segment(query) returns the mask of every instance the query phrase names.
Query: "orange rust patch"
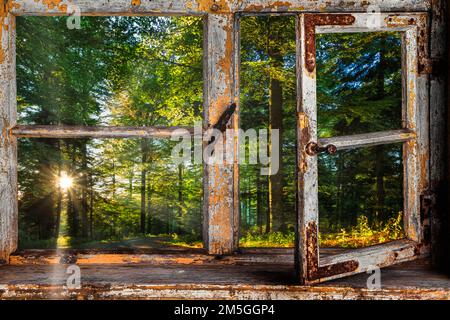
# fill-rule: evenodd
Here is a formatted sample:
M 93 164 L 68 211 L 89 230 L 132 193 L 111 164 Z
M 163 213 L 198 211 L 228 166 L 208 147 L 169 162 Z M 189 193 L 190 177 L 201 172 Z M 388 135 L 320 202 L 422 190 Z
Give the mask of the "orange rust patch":
M 233 43 L 231 25 L 227 24 L 224 28 L 227 34 L 225 46 L 225 52 L 223 57 L 219 60 L 218 65 L 226 78 L 225 83 L 231 83 L 232 61 L 233 53 Z M 222 104 L 221 108 L 225 108 L 228 104 L 230 99 L 231 93 L 231 86 L 227 84 L 226 90 L 223 94 L 226 100 L 220 103 Z M 233 21 L 230 18 L 229 21 Z
M 46 4 L 49 9 L 54 9 L 54 8 L 59 6 L 61 4 L 62 0 L 42 0 L 42 2 L 45 6 Z
M 305 147 L 309 142 L 311 138 L 310 132 L 309 129 L 309 122 L 308 118 L 306 114 L 302 112 L 298 113 L 299 128 L 301 135 L 300 140 L 301 146 L 300 146 L 302 154 L 302 157 L 299 162 L 299 170 L 302 174 L 306 172 L 308 168 L 307 159 L 307 155 L 305 151 Z
M 408 17 L 395 15 L 391 15 L 387 17 L 386 16 L 385 21 L 388 27 L 392 27 L 405 26 L 413 25 L 417 24 L 417 22 L 416 18 L 412 17 Z
M 265 8 L 263 7 L 265 6 L 261 5 L 252 4 L 248 6 L 243 10 L 246 11 L 261 11 Z
M 306 243 L 306 251 L 307 267 L 308 279 L 313 279 L 315 274 L 319 271 L 318 250 L 318 230 L 317 225 L 315 221 L 311 221 L 307 224 L 305 233 Z
M 410 80 L 409 86 L 408 99 L 408 118 L 411 118 L 415 117 L 415 108 L 414 110 L 416 97 L 415 90 L 415 84 L 414 80 Z M 413 122 L 409 121 L 410 123 L 410 128 L 408 129 L 415 129 L 415 123 L 413 127 Z
M 67 13 L 68 5 L 64 3 L 63 4 L 63 0 L 42 0 L 42 4 L 46 6 L 50 10 L 52 10 L 56 8 L 58 10 L 62 13 Z M 14 4 L 14 1 L 12 1 L 14 8 L 18 8 L 21 6 L 17 4 Z M 41 0 L 33 0 L 37 3 Z
M 6 59 L 5 55 L 5 51 L 3 47 L 3 31 L 8 31 L 11 23 L 11 27 L 13 28 L 15 27 L 13 23 L 9 22 L 8 21 L 7 16 L 11 9 L 20 7 L 20 5 L 15 3 L 13 2 L 15 1 L 0 0 L 0 64 L 4 63 L 5 59 Z
M 199 10 L 204 11 L 212 11 L 211 9 L 213 5 L 217 6 L 219 10 L 214 10 L 215 12 L 220 13 L 224 13 L 232 11 L 229 5 L 229 0 L 215 0 L 217 1 L 211 0 L 196 0 L 198 7 Z
M 232 192 L 229 191 L 229 183 L 231 171 L 226 170 L 226 167 L 222 165 L 214 165 L 209 168 L 209 174 L 214 184 L 215 190 L 209 193 L 209 204 L 210 208 L 209 217 L 210 224 L 209 231 L 210 235 L 209 248 L 210 253 L 219 254 L 232 253 L 228 251 L 232 248 L 233 241 L 232 224 L 232 216 L 230 213 L 233 208 L 232 205 L 231 196 Z
M 428 173 L 427 168 L 428 168 L 427 164 L 429 163 L 429 157 L 428 153 L 425 153 L 421 155 L 420 161 L 421 165 L 420 170 L 420 178 L 421 178 L 419 182 L 420 188 L 423 190 L 427 188 L 428 183 L 426 178 L 427 178 Z
M 293 5 L 290 2 L 286 1 L 275 1 L 274 3 L 269 5 L 270 8 L 279 7 L 289 7 Z
M 269 4 L 265 6 L 263 5 L 251 4 L 245 7 L 243 11 L 263 11 L 265 8 L 268 11 L 282 7 L 283 8 L 290 8 L 295 9 L 300 11 L 305 9 L 303 8 L 305 7 L 292 8 L 293 6 L 291 2 L 287 1 L 274 1 L 273 3 L 269 3 Z
M 418 61 L 418 70 L 419 74 L 428 74 L 433 72 L 433 65 L 429 63 L 428 58 L 428 48 L 429 36 L 426 30 L 427 23 L 427 19 L 425 16 L 415 17 L 401 16 L 391 15 L 384 19 L 388 27 L 402 27 L 415 25 L 419 28 L 417 41 Z M 437 70 L 441 69 L 438 65 Z
M 214 184 L 209 186 L 215 189 L 209 193 L 210 221 L 210 239 L 208 244 L 210 253 L 219 254 L 232 253 L 229 252 L 233 245 L 233 218 L 232 214 L 233 206 L 232 196 L 233 192 L 230 188 L 230 182 L 233 172 L 230 167 L 225 165 L 211 165 L 209 174 Z M 220 23 L 226 22 L 222 27 L 226 34 L 224 48 L 220 50 L 222 55 L 215 65 L 217 72 L 222 75 L 221 83 L 222 81 L 221 89 L 216 95 L 212 105 L 209 107 L 210 113 L 210 122 L 215 123 L 218 119 L 223 111 L 229 104 L 232 98 L 232 89 L 230 85 L 232 77 L 233 46 L 232 27 L 232 15 L 226 15 Z M 207 8 L 203 6 L 203 11 Z M 223 9 L 222 6 L 219 11 Z
M 132 6 L 140 6 L 141 4 L 141 0 L 132 0 L 131 2 Z
M 233 46 L 232 27 L 231 23 L 223 26 L 223 30 L 226 31 L 226 36 L 225 47 L 223 55 L 218 61 L 216 66 L 219 71 L 223 76 L 224 78 L 223 82 L 227 84 L 233 83 L 231 80 L 232 76 Z M 210 118 L 209 123 L 215 123 L 228 105 L 229 105 L 232 98 L 231 93 L 232 89 L 230 85 L 226 85 L 223 92 L 220 92 L 216 99 L 214 108 L 210 108 Z M 228 18 L 227 20 L 232 22 L 232 18 Z

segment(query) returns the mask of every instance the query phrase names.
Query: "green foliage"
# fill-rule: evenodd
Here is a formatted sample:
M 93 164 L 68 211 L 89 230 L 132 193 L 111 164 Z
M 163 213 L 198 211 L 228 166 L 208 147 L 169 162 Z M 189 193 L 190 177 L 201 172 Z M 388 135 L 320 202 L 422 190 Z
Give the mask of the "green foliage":
M 365 247 L 378 244 L 405 238 L 402 223 L 403 212 L 399 212 L 397 216 L 390 218 L 387 222 L 370 224 L 368 217 L 363 215 L 358 217 L 358 221 L 356 225 L 347 229 L 343 229 L 337 233 L 319 233 L 319 243 L 320 247 L 327 248 L 337 247 L 346 248 L 354 248 Z M 252 232 L 248 232 L 240 238 L 240 247 L 286 247 L 284 248 L 294 247 L 295 236 L 294 232 L 283 233 L 279 232 L 272 232 L 264 234 L 260 234 L 257 229 Z
M 270 213 L 269 207 L 270 189 L 269 177 L 260 175 L 261 164 L 240 164 L 240 191 L 241 225 L 242 233 L 246 234 L 256 227 L 260 233 L 280 230 L 273 230 L 273 224 L 280 225 L 280 228 L 292 231 L 295 223 L 295 168 L 296 150 L 295 146 L 296 110 L 295 26 L 295 18 L 286 16 L 282 17 L 268 16 L 252 16 L 241 18 L 241 48 L 240 125 L 243 130 L 252 129 L 270 129 L 270 111 L 271 83 L 275 80 L 279 82 L 282 90 L 282 108 L 281 153 L 281 166 L 280 173 L 282 177 L 282 212 Z M 254 147 L 247 143 L 247 148 Z
M 190 125 L 201 119 L 203 92 L 202 54 L 203 39 L 202 19 L 194 17 L 82 17 L 81 30 L 68 30 L 65 17 L 19 17 L 17 21 L 18 107 L 20 124 L 106 125 L 125 126 L 157 126 Z M 202 189 L 202 166 L 178 167 L 172 163 L 170 156 L 174 142 L 145 139 L 107 140 L 70 139 L 64 140 L 38 139 L 21 139 L 19 143 L 19 168 L 20 246 L 29 246 L 35 241 L 36 245 L 57 245 L 56 239 L 66 239 L 63 245 L 76 246 L 95 240 L 120 240 L 146 233 L 155 234 L 177 232 L 201 239 Z M 57 179 L 63 172 L 74 179 L 74 184 L 67 190 L 60 190 Z
M 343 229 L 338 233 L 320 233 L 320 245 L 323 247 L 333 247 L 354 248 L 365 247 L 405 238 L 403 230 L 403 213 L 399 212 L 397 216 L 391 218 L 385 223 L 376 223 L 371 226 L 368 217 L 364 216 L 358 217 L 357 225 L 348 229 Z
M 294 246 L 295 236 L 295 232 L 271 232 L 263 234 L 248 232 L 240 238 L 240 247 L 283 247 L 288 248 Z
M 161 234 L 157 236 L 161 237 L 165 237 L 166 239 L 163 244 L 178 246 L 186 248 L 202 248 L 203 246 L 202 242 L 196 237 L 192 235 L 181 235 L 174 233 L 170 234 Z
M 81 30 L 67 30 L 65 17 L 17 17 L 17 70 L 19 123 L 26 124 L 107 125 L 122 126 L 191 126 L 202 119 L 203 89 L 203 19 L 195 17 L 83 17 Z M 27 247 L 101 245 L 103 240 L 114 246 L 124 239 L 154 241 L 153 235 L 161 235 L 162 242 L 175 245 L 198 247 L 202 232 L 202 185 L 203 169 L 201 165 L 176 165 L 170 160 L 174 141 L 145 139 L 104 140 L 72 139 L 20 139 L 19 152 L 20 246 Z M 297 98 L 295 18 L 286 15 L 242 18 L 240 116 L 242 129 L 269 129 L 274 117 L 281 117 L 281 198 L 274 199 L 271 178 L 260 175 L 261 165 L 240 165 L 241 244 L 245 246 L 288 247 L 294 242 L 296 175 Z M 318 129 L 321 138 L 401 128 L 401 40 L 397 33 L 318 35 L 317 50 Z M 319 156 L 319 205 L 322 242 L 342 246 L 361 246 L 402 238 L 401 225 L 397 213 L 402 211 L 402 151 L 400 146 L 381 146 L 376 148 L 345 151 L 333 157 Z M 58 177 L 64 172 L 74 179 L 74 184 L 67 191 L 58 187 Z M 272 98 L 278 94 L 282 108 L 274 114 Z M 276 211 L 268 209 L 275 201 L 282 204 Z
M 287 17 L 246 17 L 242 19 L 241 127 L 245 128 L 268 128 L 272 79 L 279 80 L 283 89 L 282 169 L 283 179 L 283 214 L 275 213 L 269 214 L 270 187 L 268 178 L 259 176 L 260 165 L 240 165 L 241 220 L 243 236 L 241 240 L 243 244 L 271 246 L 269 239 L 273 233 L 273 225 L 282 223 L 288 231 L 283 233 L 286 239 L 292 236 L 295 223 L 295 196 L 296 140 L 295 39 L 293 30 L 294 20 Z M 332 137 L 402 128 L 401 36 L 397 33 L 385 32 L 324 34 L 317 35 L 317 97 L 318 133 L 320 137 Z M 319 221 L 321 234 L 334 242 L 340 236 L 343 240 L 338 243 L 345 247 L 345 240 L 352 240 L 348 233 L 359 239 L 357 243 L 362 246 L 401 237 L 396 230 L 385 231 L 380 226 L 397 218 L 397 213 L 403 210 L 403 169 L 401 144 L 343 151 L 333 156 L 322 155 L 318 157 L 319 181 Z M 274 243 L 284 246 L 290 240 L 280 241 L 273 239 Z M 363 216 L 367 219 L 366 232 L 364 232 Z

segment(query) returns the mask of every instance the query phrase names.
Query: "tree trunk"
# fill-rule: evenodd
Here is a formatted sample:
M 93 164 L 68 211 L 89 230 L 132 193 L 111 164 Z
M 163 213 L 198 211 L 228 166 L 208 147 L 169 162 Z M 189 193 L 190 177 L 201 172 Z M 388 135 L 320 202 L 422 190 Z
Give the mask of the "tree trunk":
M 146 178 L 147 170 L 146 165 L 147 167 L 148 150 L 147 143 L 146 139 L 142 139 L 141 142 L 141 167 L 142 165 L 141 172 L 141 200 L 140 223 L 140 230 L 141 234 L 145 234 L 146 228 Z
M 134 168 L 132 168 L 131 172 L 130 170 L 129 185 L 129 199 L 132 199 L 133 195 L 133 186 L 134 172 Z
M 116 190 L 116 182 L 115 165 L 115 160 L 113 156 L 112 163 L 112 196 L 113 200 L 115 198 Z
M 88 237 L 88 207 L 87 200 L 88 184 L 87 173 L 88 169 L 87 156 L 87 140 L 84 140 L 82 146 L 82 167 L 81 190 L 81 205 L 82 235 L 83 239 Z
M 178 215 L 177 224 L 178 224 L 177 228 L 180 233 L 182 229 L 181 223 L 183 215 L 183 207 L 184 203 L 183 196 L 183 164 L 179 164 L 178 169 Z
M 62 192 L 60 187 L 59 186 L 57 193 L 57 205 L 56 210 L 55 229 L 54 236 L 57 240 L 58 236 L 59 238 L 61 220 L 62 204 Z
M 262 203 L 262 197 L 261 178 L 259 172 L 259 170 L 257 170 L 256 175 L 256 188 L 257 196 L 256 200 L 257 202 L 256 206 L 257 224 L 259 232 L 261 235 L 263 232 L 263 222 Z
M 270 200 L 270 177 L 268 177 L 267 182 L 267 187 L 268 185 L 267 191 L 267 195 L 266 199 L 267 203 L 266 219 L 266 223 L 265 232 L 266 234 L 271 232 L 271 219 Z
M 152 232 L 152 223 L 151 204 L 151 198 L 152 194 L 150 177 L 147 177 L 147 187 L 146 185 L 147 191 L 147 219 L 147 224 L 146 229 L 148 234 L 151 234 Z
M 376 146 L 376 174 L 377 194 L 376 211 L 379 218 L 383 220 L 386 218 L 384 215 L 385 214 L 384 209 L 385 194 L 384 179 L 384 150 L 383 146 Z
M 78 223 L 77 214 L 74 203 L 74 193 L 70 191 L 69 191 L 67 195 L 67 215 L 69 226 L 69 236 L 75 238 L 78 236 Z
M 283 90 L 281 81 L 277 78 L 273 77 L 270 80 L 270 99 L 269 103 L 270 125 L 269 124 L 270 131 L 275 130 L 279 130 L 279 134 L 280 142 L 278 146 L 278 154 L 280 155 L 279 164 L 279 169 L 277 173 L 270 176 L 269 183 L 269 194 L 270 198 L 269 202 L 270 214 L 272 218 L 273 228 L 275 232 L 282 231 L 280 232 L 286 231 L 286 224 L 283 205 L 283 171 L 281 157 L 282 153 L 283 121 Z M 272 40 L 269 44 L 268 53 L 271 70 L 275 69 L 279 70 L 283 68 L 283 58 L 282 54 L 279 50 L 279 43 L 277 34 L 270 29 L 270 19 L 269 17 L 269 39 Z M 273 145 L 271 140 L 270 145 L 270 154 L 273 154 Z M 275 43 L 273 47 L 270 43 Z
M 90 183 L 90 197 L 89 216 L 89 234 L 91 239 L 94 238 L 93 229 L 94 222 L 93 218 L 94 206 L 94 184 L 93 179 L 92 172 L 90 172 L 90 179 L 89 177 Z
M 344 203 L 343 199 L 345 195 L 344 194 L 343 186 L 344 174 L 344 154 L 337 154 L 337 162 L 338 170 L 336 178 L 337 195 L 336 196 L 336 206 L 335 219 L 336 225 L 331 228 L 337 231 L 344 227 L 347 227 L 348 220 L 352 221 L 353 217 L 350 217 L 346 219 L 343 216 L 343 207 Z M 352 214 L 357 214 L 356 212 Z
M 55 236 L 56 240 L 58 239 L 60 231 L 61 218 L 62 208 L 62 191 L 60 186 L 58 182 L 57 193 L 57 199 L 56 216 L 54 238 Z M 61 175 L 62 169 L 62 165 L 61 160 L 62 162 L 61 149 L 61 142 L 59 139 L 57 144 L 58 148 L 58 177 L 62 176 Z
M 77 191 L 75 186 L 67 191 L 68 196 L 67 215 L 69 223 L 69 236 L 75 238 L 79 237 L 79 226 L 78 209 L 76 204 L 77 198 Z M 67 173 L 69 174 L 72 172 L 76 172 L 76 144 L 71 144 L 71 159 L 72 157 L 71 170 Z
M 279 169 L 277 173 L 270 176 L 269 184 L 270 194 L 270 211 L 273 222 L 273 231 L 285 231 L 286 227 L 283 206 L 283 176 L 281 158 L 282 152 L 281 148 L 282 130 L 282 87 L 280 81 L 276 79 L 271 79 L 270 94 L 270 130 L 279 130 L 280 134 L 280 142 L 278 147 L 279 149 L 278 153 L 280 156 L 279 163 Z M 270 146 L 271 149 L 270 154 L 272 154 L 274 146 L 272 146 L 272 140 Z

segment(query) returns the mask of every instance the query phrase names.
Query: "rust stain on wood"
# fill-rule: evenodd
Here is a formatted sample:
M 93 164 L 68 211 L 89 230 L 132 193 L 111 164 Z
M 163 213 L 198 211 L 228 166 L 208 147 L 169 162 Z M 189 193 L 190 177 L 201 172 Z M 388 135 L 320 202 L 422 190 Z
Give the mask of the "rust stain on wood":
M 310 142 L 311 138 L 311 137 L 308 118 L 306 114 L 302 112 L 301 111 L 298 115 L 299 126 L 300 134 L 300 145 L 299 147 L 301 148 L 299 152 L 302 152 L 302 156 L 299 160 L 299 165 L 298 163 L 299 171 L 303 173 L 305 173 L 306 172 L 308 167 L 306 149 L 305 151 L 305 146 Z
M 308 223 L 306 230 L 306 240 L 307 244 L 306 248 L 307 252 L 306 253 L 308 270 L 308 281 L 316 281 L 321 279 L 326 278 L 332 277 L 336 275 L 349 273 L 353 272 L 357 270 L 359 266 L 359 262 L 355 260 L 351 260 L 325 266 L 319 266 L 319 257 L 318 234 L 318 228 L 316 223 L 317 222 L 313 221 Z
M 313 73 L 315 69 L 316 65 L 316 35 L 315 26 L 329 26 L 350 25 L 354 24 L 356 20 L 354 16 L 350 14 L 306 14 L 305 17 L 305 65 L 308 72 Z
M 15 59 L 14 55 L 15 43 L 15 21 L 14 16 L 10 14 L 11 10 L 17 6 L 13 1 L 0 1 L 0 60 L 1 72 L 0 77 L 2 82 L 2 86 L 0 92 L 0 150 L 0 164 L 2 173 L 0 179 L 0 198 L 2 206 L 0 213 L 0 258 L 4 261 L 8 262 L 10 253 L 16 250 L 17 246 L 17 235 L 18 229 L 17 222 L 18 218 L 17 209 L 17 182 L 16 141 L 9 133 L 8 128 L 15 123 L 15 114 L 16 108 L 14 87 L 15 89 Z
M 208 91 L 207 116 L 208 126 L 217 122 L 222 114 L 235 99 L 233 95 L 234 72 L 235 68 L 234 61 L 234 14 L 222 14 L 228 9 L 221 5 L 222 1 L 215 1 L 221 8 L 208 16 L 208 67 Z M 207 243 L 209 253 L 218 255 L 233 253 L 235 241 L 234 210 L 234 165 L 226 163 L 226 159 L 221 159 L 221 163 L 207 165 L 207 185 L 206 196 L 208 225 L 207 230 Z M 215 2 L 201 1 L 204 10 Z M 226 134 L 222 138 L 226 146 Z
M 84 279 L 81 289 L 69 290 L 63 288 L 67 277 L 64 266 L 45 265 L 7 266 L 2 267 L 0 275 L 0 299 L 29 298 L 57 298 L 103 299 L 120 298 L 124 299 L 143 298 L 213 298 L 244 299 L 256 298 L 261 299 L 349 299 L 380 298 L 401 299 L 450 298 L 450 281 L 447 277 L 429 269 L 427 260 L 418 260 L 387 269 L 383 274 L 383 288 L 379 290 L 367 290 L 366 285 L 367 277 L 363 275 L 337 280 L 336 282 L 307 287 L 296 285 L 292 272 L 292 265 L 269 264 L 262 266 L 255 264 L 221 266 L 217 265 L 196 266 L 180 265 L 172 265 L 168 266 L 147 264 L 136 265 L 122 264 L 80 265 Z M 45 274 L 50 275 L 46 279 Z
M 12 8 L 17 8 L 18 5 L 13 2 L 14 1 L 4 0 L 0 0 L 0 64 L 4 63 L 5 61 L 5 50 L 3 47 L 3 33 L 8 31 L 10 27 L 14 27 L 16 26 L 11 26 L 7 18 L 9 13 Z
M 218 61 L 217 66 L 223 75 L 225 77 L 223 81 L 228 84 L 225 88 L 225 91 L 222 93 L 220 98 L 217 102 L 221 108 L 216 108 L 215 119 L 216 122 L 224 110 L 230 104 L 230 100 L 232 89 L 232 75 L 233 65 L 232 67 L 233 59 L 233 41 L 232 18 L 227 19 L 229 23 L 222 27 L 225 32 L 226 32 L 225 49 L 223 57 Z
M 200 11 L 208 12 L 221 13 L 227 13 L 231 12 L 230 1 L 226 0 L 196 0 L 199 12 Z
M 418 74 L 429 74 L 433 72 L 433 62 L 429 58 L 429 34 L 427 28 L 427 18 L 424 16 L 415 17 L 395 15 L 391 15 L 385 18 L 385 22 L 388 27 L 399 27 L 412 26 L 416 25 L 418 29 L 417 47 L 418 57 Z
M 50 10 L 57 9 L 62 13 L 66 13 L 67 11 L 68 5 L 63 2 L 65 1 L 61 0 L 42 0 L 42 4 L 46 6 Z M 39 0 L 34 0 L 37 2 L 39 2 Z
M 232 300 L 253 299 L 267 299 L 324 300 L 336 299 L 355 300 L 364 299 L 411 300 L 438 299 L 449 300 L 449 290 L 444 288 L 396 288 L 376 290 L 370 290 L 363 288 L 356 288 L 349 286 L 335 286 L 329 287 L 317 286 L 311 287 L 284 285 L 258 284 L 260 285 L 240 284 L 225 285 L 221 284 L 193 284 L 158 284 L 154 285 L 142 284 L 137 285 L 127 284 L 91 284 L 83 285 L 81 289 L 65 289 L 57 285 L 16 284 L 4 285 L 0 287 L 0 299 L 76 299 L 80 300 L 129 299 L 187 299 L 198 300 L 198 296 L 204 299 L 228 299 Z
M 356 271 L 357 270 L 359 266 L 359 262 L 354 260 L 351 260 L 343 262 L 327 266 L 319 267 L 316 273 L 311 276 L 313 277 L 309 280 L 319 280 L 319 279 L 331 277 L 337 275 L 344 274 Z
M 319 269 L 319 263 L 318 240 L 318 230 L 316 222 L 312 221 L 313 222 L 309 222 L 306 228 L 306 251 L 307 267 L 308 279 L 315 279 Z
M 252 12 L 271 11 L 276 11 L 283 10 L 283 11 L 294 10 L 301 11 L 305 8 L 300 6 L 298 7 L 294 7 L 293 3 L 289 1 L 276 1 L 272 2 L 268 2 L 267 4 L 258 4 L 252 3 L 248 5 L 244 8 L 243 9 L 244 12 Z
M 99 252 L 96 250 L 83 250 L 59 249 L 58 251 L 54 250 L 27 250 L 11 255 L 9 264 L 15 266 L 58 265 L 65 261 L 71 260 L 78 265 L 135 265 L 135 264 L 156 266 L 167 265 L 223 266 L 228 265 L 245 265 L 254 264 L 260 266 L 273 264 L 275 259 L 279 266 L 292 266 L 293 262 L 292 258 L 293 252 L 290 250 L 284 252 L 278 253 L 274 250 L 268 250 L 260 249 L 259 251 L 248 253 L 244 249 L 242 253 L 224 256 L 219 259 L 212 255 L 209 255 L 201 248 L 202 254 L 198 248 L 195 252 L 190 250 L 178 251 L 172 251 L 152 252 L 152 250 L 147 250 L 127 253 L 127 252 L 120 253 L 107 251 L 103 252 Z M 66 257 L 73 257 L 70 260 Z

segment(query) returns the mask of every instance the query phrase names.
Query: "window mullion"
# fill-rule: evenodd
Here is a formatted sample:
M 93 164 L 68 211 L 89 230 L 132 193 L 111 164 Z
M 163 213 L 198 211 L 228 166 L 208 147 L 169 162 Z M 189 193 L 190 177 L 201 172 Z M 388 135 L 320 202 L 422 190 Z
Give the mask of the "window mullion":
M 235 92 L 235 31 L 234 14 L 209 14 L 206 19 L 205 45 L 204 49 L 205 55 L 205 72 L 204 127 L 208 128 L 214 125 L 231 103 L 236 101 Z M 204 236 L 205 246 L 210 254 L 230 254 L 236 249 L 237 212 L 234 195 L 236 186 L 234 182 L 235 174 L 235 163 L 226 163 L 224 158 L 222 163 L 205 164 L 204 177 Z M 230 128 L 236 125 L 237 121 L 230 121 Z M 227 146 L 226 138 L 224 134 L 223 145 Z M 234 150 L 226 150 L 226 152 L 234 152 Z
M 18 187 L 17 182 L 17 143 L 16 138 L 8 133 L 9 128 L 15 125 L 17 116 L 16 89 L 16 72 L 15 43 L 15 16 L 8 14 L 2 20 L 2 24 L 0 49 L 2 53 L 0 63 L 0 119 L 0 129 L 2 133 L 0 136 L 0 212 L 0 264 L 8 262 L 10 254 L 16 250 L 18 242 L 18 212 L 17 191 Z

